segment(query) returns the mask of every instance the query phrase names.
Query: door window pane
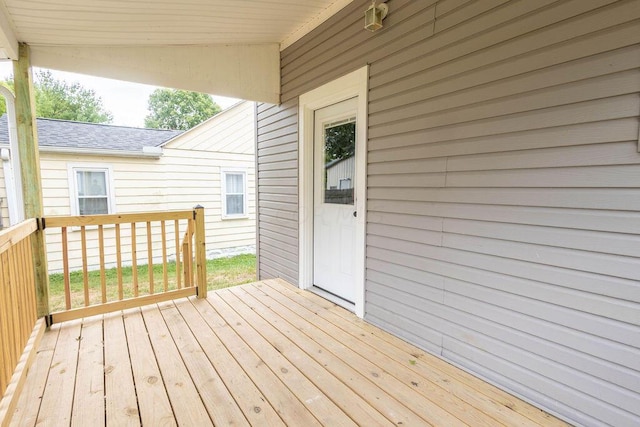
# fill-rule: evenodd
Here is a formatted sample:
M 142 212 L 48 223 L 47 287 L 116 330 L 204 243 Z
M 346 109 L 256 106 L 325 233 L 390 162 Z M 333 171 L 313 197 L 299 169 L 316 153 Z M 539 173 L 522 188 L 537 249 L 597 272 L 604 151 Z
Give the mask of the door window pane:
M 354 199 L 355 167 L 355 134 L 356 126 L 355 117 L 341 122 L 325 125 L 324 132 L 324 149 L 325 165 L 324 182 L 325 180 L 324 202 L 332 204 L 341 204 L 354 205 Z

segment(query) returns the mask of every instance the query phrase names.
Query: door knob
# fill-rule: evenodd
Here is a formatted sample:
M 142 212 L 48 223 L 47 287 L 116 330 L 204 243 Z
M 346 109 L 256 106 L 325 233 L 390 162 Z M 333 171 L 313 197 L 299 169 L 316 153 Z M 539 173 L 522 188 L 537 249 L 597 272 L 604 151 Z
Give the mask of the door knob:
M 354 217 L 357 217 L 357 211 L 354 211 L 353 214 Z

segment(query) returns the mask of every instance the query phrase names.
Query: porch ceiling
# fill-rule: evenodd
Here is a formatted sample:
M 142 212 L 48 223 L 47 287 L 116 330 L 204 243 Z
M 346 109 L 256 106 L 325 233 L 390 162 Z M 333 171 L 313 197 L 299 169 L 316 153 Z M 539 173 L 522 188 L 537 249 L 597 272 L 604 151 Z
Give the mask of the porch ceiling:
M 0 0 L 0 58 L 16 60 L 18 41 L 31 45 L 33 65 L 131 81 L 186 89 L 267 102 L 279 102 L 279 51 L 292 43 L 348 4 L 352 0 L 226 0 L 190 0 L 182 2 L 163 0 Z

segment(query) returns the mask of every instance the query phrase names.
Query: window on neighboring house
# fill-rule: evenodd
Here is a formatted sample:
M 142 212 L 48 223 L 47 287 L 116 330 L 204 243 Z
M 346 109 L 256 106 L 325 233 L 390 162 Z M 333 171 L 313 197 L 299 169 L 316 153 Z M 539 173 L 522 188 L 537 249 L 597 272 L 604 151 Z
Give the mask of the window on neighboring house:
M 246 171 L 230 170 L 221 170 L 222 180 L 222 218 L 235 218 L 247 216 L 246 177 Z
M 113 213 L 113 206 L 114 208 L 111 180 L 110 167 L 95 167 L 73 166 L 70 169 L 70 181 L 72 184 L 72 190 L 71 194 L 73 195 L 72 206 L 73 213 L 77 215 L 96 215 Z

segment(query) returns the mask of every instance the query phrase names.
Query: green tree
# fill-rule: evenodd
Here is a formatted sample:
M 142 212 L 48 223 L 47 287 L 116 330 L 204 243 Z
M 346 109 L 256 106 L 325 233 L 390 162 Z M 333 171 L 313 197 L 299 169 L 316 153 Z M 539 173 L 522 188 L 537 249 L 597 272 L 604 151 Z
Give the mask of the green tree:
M 150 128 L 182 130 L 186 130 L 191 128 L 220 112 L 221 108 L 214 102 L 210 95 L 205 94 L 174 89 L 161 88 L 154 91 L 149 97 L 148 104 L 149 115 L 145 118 L 145 127 Z
M 325 163 L 326 163 L 351 157 L 355 154 L 355 122 L 352 122 L 330 127 L 325 130 Z
M 111 113 L 103 107 L 101 98 L 96 95 L 95 91 L 85 88 L 77 82 L 71 83 L 56 79 L 49 70 L 45 70 L 36 73 L 34 81 L 36 112 L 37 117 L 96 123 L 110 123 L 113 118 Z M 0 103 L 0 113 L 6 112 L 6 105 L 3 97 Z M 13 90 L 13 81 L 8 79 L 1 83 Z

